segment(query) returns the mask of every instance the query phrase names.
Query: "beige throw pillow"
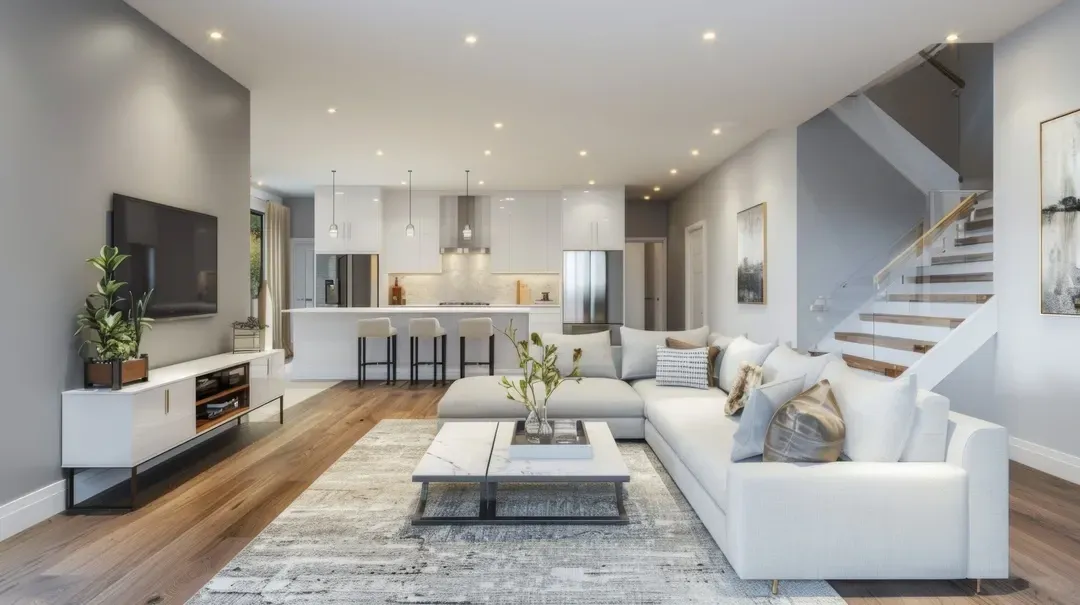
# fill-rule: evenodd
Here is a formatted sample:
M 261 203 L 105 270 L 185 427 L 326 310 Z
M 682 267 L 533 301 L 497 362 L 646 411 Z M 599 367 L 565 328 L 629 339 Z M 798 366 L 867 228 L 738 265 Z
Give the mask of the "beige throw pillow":
M 778 409 L 770 422 L 765 438 L 763 460 L 767 462 L 794 462 L 813 463 L 836 462 L 842 454 L 846 429 L 844 419 L 830 384 L 827 380 L 822 380 Z
M 747 401 L 751 391 L 761 385 L 763 377 L 762 367 L 745 361 L 740 364 L 739 369 L 727 399 L 725 407 L 725 415 L 732 416 L 741 412 Z
M 716 346 L 709 346 L 707 359 L 708 367 L 708 387 L 716 387 L 715 361 L 722 350 Z M 670 337 L 666 338 L 666 347 L 673 349 L 690 349 L 703 348 L 699 345 L 689 343 Z

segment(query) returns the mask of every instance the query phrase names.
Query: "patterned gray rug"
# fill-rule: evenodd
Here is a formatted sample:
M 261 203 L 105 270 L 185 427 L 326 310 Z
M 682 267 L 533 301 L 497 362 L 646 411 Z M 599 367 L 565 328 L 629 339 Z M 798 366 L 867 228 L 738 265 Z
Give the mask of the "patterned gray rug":
M 619 444 L 633 478 L 627 486 L 627 509 L 632 522 L 626 526 L 467 526 L 413 527 L 408 521 L 418 498 L 418 485 L 410 482 L 411 471 L 435 435 L 435 421 L 383 420 L 338 460 L 188 603 L 222 605 L 297 603 L 340 604 L 489 604 L 540 603 L 584 605 L 617 604 L 764 604 L 837 605 L 845 603 L 826 582 L 783 582 L 781 596 L 771 597 L 768 583 L 740 580 L 646 443 Z M 611 488 L 561 488 L 570 498 L 553 497 L 549 487 L 500 488 L 499 514 L 613 514 Z M 478 502 L 476 488 L 432 486 L 427 514 L 474 513 Z

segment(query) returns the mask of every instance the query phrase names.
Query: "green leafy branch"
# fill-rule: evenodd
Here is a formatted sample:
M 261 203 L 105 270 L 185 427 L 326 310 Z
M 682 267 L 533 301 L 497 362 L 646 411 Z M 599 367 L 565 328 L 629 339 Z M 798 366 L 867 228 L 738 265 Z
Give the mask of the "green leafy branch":
M 528 340 L 518 340 L 512 319 L 507 328 L 501 331 L 513 344 L 524 377 L 515 381 L 502 377 L 500 383 L 506 390 L 508 399 L 521 403 L 530 413 L 546 408 L 548 400 L 563 382 L 568 379 L 580 382 L 580 361 L 583 351 L 579 348 L 573 350 L 573 367 L 569 375 L 564 378 L 557 366 L 558 354 L 556 345 L 544 345 L 539 334 L 534 332 Z M 537 385 L 543 385 L 543 393 L 542 406 L 536 390 Z M 541 359 L 535 358 L 532 353 L 533 347 L 542 353 Z
M 146 317 L 146 310 L 152 291 L 148 291 L 129 308 L 127 319 L 115 308 L 123 299 L 119 294 L 127 282 L 114 280 L 117 269 L 130 255 L 120 254 L 116 247 L 103 246 L 97 256 L 85 261 L 100 271 L 102 276 L 96 285 L 96 290 L 85 299 L 83 311 L 76 316 L 77 329 L 75 336 L 83 335 L 84 339 L 79 350 L 89 346 L 94 350 L 93 357 L 100 361 L 126 360 L 137 357 L 144 330 L 151 329 L 152 319 Z

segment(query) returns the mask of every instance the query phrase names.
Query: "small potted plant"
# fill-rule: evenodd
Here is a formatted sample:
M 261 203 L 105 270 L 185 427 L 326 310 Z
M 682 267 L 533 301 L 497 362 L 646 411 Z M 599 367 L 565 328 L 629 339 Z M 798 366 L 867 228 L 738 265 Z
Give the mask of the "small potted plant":
M 563 377 L 557 366 L 558 354 L 556 345 L 544 345 L 539 333 L 532 333 L 530 339 L 518 341 L 516 337 L 516 330 L 511 322 L 503 333 L 513 342 L 519 361 L 519 367 L 525 372 L 523 378 L 512 381 L 506 377 L 502 377 L 501 384 L 506 390 L 508 399 L 522 403 L 528 412 L 525 429 L 528 440 L 533 443 L 539 443 L 550 440 L 553 434 L 553 429 L 547 418 L 547 403 L 553 393 L 568 378 L 580 382 L 580 360 L 583 351 L 579 348 L 573 350 L 573 363 L 572 370 L 567 377 Z M 533 357 L 531 346 L 542 354 L 541 360 Z M 537 391 L 537 384 L 542 385 L 541 391 Z
M 148 356 L 139 353 L 143 332 L 151 329 L 153 320 L 145 316 L 152 290 L 148 291 L 138 300 L 132 302 L 126 315 L 116 307 L 123 299 L 119 293 L 126 284 L 115 279 L 116 269 L 130 256 L 122 254 L 114 247 L 102 246 L 98 256 L 88 259 L 87 263 L 99 270 L 102 274 L 95 291 L 86 297 L 84 310 L 76 318 L 78 328 L 75 335 L 84 337 L 79 351 L 89 348 L 91 352 L 84 365 L 84 385 L 88 388 L 96 386 L 107 386 L 117 391 L 124 385 L 148 380 L 149 365 Z

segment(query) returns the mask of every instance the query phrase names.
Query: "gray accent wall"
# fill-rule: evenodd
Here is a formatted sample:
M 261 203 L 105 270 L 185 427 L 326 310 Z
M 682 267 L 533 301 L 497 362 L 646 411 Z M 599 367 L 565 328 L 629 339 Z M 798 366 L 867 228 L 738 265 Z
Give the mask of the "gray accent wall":
M 0 5 L 0 203 L 0 247 L 7 295 L 0 297 L 5 346 L 0 378 L 5 390 L 0 403 L 0 505 L 60 479 L 60 392 L 81 385 L 81 365 L 73 338 L 74 316 L 98 277 L 84 262 L 106 242 L 106 216 L 114 191 L 218 216 L 218 271 L 219 311 L 213 318 L 159 323 L 143 342 L 153 367 L 227 351 L 231 322 L 248 315 L 248 230 L 250 159 L 250 96 L 247 90 L 120 0 L 4 0 Z
M 919 222 L 926 208 L 926 197 L 829 110 L 798 126 L 797 162 L 798 184 L 798 343 L 801 348 L 812 348 L 851 311 L 839 308 L 842 302 L 837 300 L 837 317 L 825 316 L 809 310 L 817 297 L 831 295 L 854 274 L 867 278 L 887 264 L 893 244 Z M 859 302 L 867 301 L 873 292 L 869 289 L 855 295 Z
M 660 201 L 627 200 L 625 206 L 625 238 L 664 238 L 668 236 L 668 203 Z
M 285 198 L 282 203 L 290 209 L 291 232 L 290 236 L 293 238 L 314 238 L 314 197 L 310 198 Z

